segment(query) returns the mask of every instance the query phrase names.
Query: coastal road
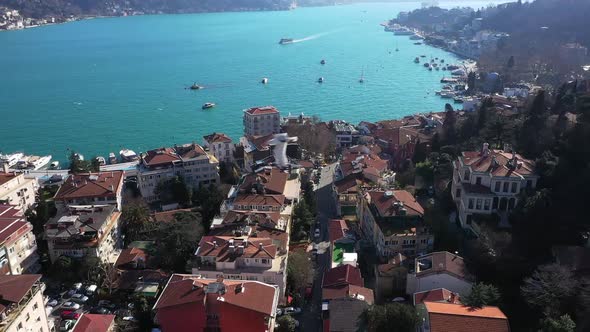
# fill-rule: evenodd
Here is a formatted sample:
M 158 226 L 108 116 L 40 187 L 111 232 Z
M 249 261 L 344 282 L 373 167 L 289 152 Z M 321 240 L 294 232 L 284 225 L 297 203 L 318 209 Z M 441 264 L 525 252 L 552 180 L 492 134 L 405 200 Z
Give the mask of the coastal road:
M 319 224 L 321 235 L 319 239 L 314 239 L 314 242 L 320 244 L 320 248 L 329 247 L 328 221 L 336 216 L 336 209 L 332 185 L 334 180 L 334 172 L 337 164 L 331 164 L 324 167 L 321 172 L 320 181 L 315 192 L 316 196 L 318 214 L 316 220 Z M 321 317 L 322 313 L 321 307 L 322 297 L 322 291 L 321 287 L 323 275 L 330 267 L 330 256 L 328 250 L 319 250 L 315 265 L 314 283 L 312 293 L 312 299 L 300 317 L 301 331 L 322 331 L 322 321 Z

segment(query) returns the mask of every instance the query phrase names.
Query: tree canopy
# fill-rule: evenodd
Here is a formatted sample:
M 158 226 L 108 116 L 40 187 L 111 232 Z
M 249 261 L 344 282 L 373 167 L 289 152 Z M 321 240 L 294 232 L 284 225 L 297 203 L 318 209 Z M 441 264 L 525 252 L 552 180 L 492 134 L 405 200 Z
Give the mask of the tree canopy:
M 397 303 L 389 303 L 391 304 L 379 305 L 372 305 L 366 308 L 360 316 L 358 320 L 358 332 L 414 332 L 419 321 L 416 311 L 413 306 Z

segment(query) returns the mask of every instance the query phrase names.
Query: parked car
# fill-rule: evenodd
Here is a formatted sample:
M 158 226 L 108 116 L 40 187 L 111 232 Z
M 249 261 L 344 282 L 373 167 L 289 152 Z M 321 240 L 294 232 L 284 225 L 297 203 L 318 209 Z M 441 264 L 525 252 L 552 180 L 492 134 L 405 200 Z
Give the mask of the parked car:
M 54 307 L 58 305 L 58 301 L 55 299 L 50 299 L 47 304 L 47 306 L 49 306 Z
M 95 307 L 90 310 L 91 315 L 92 314 L 100 314 L 104 315 L 109 314 L 112 312 L 106 308 L 102 307 Z
M 301 313 L 302 309 L 297 307 L 287 307 L 283 309 L 283 310 L 285 314 L 297 314 Z
M 124 321 L 138 322 L 138 319 L 134 318 L 136 317 L 130 316 L 126 316 L 121 319 Z
M 67 301 L 69 302 L 65 302 L 62 306 L 63 309 L 68 310 L 76 310 L 80 309 L 80 305 L 77 303 L 73 303 L 75 302 Z
M 76 294 L 77 290 L 73 289 L 68 290 L 65 294 L 64 292 L 63 298 L 66 299 L 64 298 L 69 298 L 75 294 Z
M 72 294 L 71 300 L 78 303 L 84 303 L 88 301 L 88 297 L 81 294 L 74 294 L 73 296 Z
M 276 316 L 281 316 L 283 313 L 281 309 L 279 308 L 277 308 L 276 311 Z
M 90 296 L 94 295 L 94 294 L 96 291 L 98 287 L 96 286 L 98 285 L 91 285 L 87 287 L 85 292 L 86 294 L 86 295 Z
M 320 236 L 320 232 L 319 228 L 316 228 L 315 231 L 314 236 L 315 238 L 319 238 Z
M 73 289 L 80 290 L 82 287 L 82 283 L 75 283 L 72 288 Z
M 66 332 L 72 330 L 75 324 L 75 322 L 76 321 L 67 319 L 68 320 L 62 320 L 60 326 L 59 330 L 63 332 Z
M 103 307 L 108 309 L 111 310 L 111 311 L 116 309 L 116 305 L 113 303 L 107 300 L 101 300 L 98 303 L 98 305 L 99 307 Z
M 63 311 L 60 316 L 63 319 L 70 319 L 77 320 L 81 315 L 81 314 L 71 310 L 66 310 L 68 311 Z

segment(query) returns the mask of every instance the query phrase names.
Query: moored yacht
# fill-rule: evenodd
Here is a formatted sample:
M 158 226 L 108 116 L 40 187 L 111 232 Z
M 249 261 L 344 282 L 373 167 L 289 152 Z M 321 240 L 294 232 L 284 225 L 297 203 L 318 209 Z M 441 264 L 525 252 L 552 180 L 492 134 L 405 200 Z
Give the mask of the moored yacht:
M 54 170 L 60 169 L 59 168 L 59 161 L 54 161 L 50 163 L 49 169 Z
M 118 163 L 118 161 L 114 152 L 110 152 L 108 157 L 109 159 L 109 164 L 114 164 Z
M 18 161 L 24 157 L 24 153 L 16 152 L 18 153 L 8 154 L 0 154 L 0 165 L 3 164 L 8 164 L 8 168 L 12 167 L 16 165 Z
M 211 102 L 208 102 L 203 105 L 202 104 L 202 108 L 203 110 L 212 108 L 216 106 L 216 104 Z
M 132 150 L 128 149 L 124 149 L 120 151 L 120 153 L 121 159 L 125 162 L 129 162 L 138 160 L 139 158 L 137 154 Z
M 101 156 L 97 156 L 96 159 L 99 165 L 102 166 L 106 165 L 106 160 L 105 158 Z
M 46 166 L 50 163 L 52 156 L 48 155 L 49 156 L 25 156 L 20 160 L 16 163 L 15 168 L 19 169 L 36 170 L 40 169 Z

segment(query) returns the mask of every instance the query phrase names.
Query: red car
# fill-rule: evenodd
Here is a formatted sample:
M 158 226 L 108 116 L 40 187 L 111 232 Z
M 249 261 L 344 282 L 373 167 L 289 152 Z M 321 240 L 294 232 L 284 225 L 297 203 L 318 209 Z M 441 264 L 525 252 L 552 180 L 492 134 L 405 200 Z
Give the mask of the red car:
M 64 319 L 70 319 L 77 320 L 81 315 L 81 314 L 74 311 L 63 311 L 61 314 L 61 318 Z

